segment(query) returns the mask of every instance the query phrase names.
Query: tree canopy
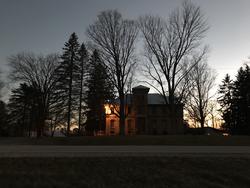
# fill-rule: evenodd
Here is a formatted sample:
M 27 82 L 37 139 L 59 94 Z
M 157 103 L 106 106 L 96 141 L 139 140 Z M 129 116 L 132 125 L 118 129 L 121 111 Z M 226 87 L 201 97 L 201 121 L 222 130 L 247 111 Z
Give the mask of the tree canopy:
M 250 106 L 250 70 L 247 64 L 240 68 L 237 74 L 235 81 L 232 81 L 228 74 L 223 80 L 219 90 L 220 96 L 218 100 L 221 106 L 222 116 L 225 122 L 224 121 L 223 127 L 231 133 L 234 134 L 250 134 Z

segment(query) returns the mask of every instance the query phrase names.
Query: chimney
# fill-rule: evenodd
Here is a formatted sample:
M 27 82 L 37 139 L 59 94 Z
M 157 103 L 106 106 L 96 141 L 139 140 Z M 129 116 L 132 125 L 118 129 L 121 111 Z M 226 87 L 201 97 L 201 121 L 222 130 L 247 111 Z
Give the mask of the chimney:
M 133 108 L 134 108 L 137 115 L 146 115 L 147 111 L 148 98 L 147 96 L 150 88 L 140 85 L 139 86 L 132 88 L 133 97 L 132 98 L 132 102 Z

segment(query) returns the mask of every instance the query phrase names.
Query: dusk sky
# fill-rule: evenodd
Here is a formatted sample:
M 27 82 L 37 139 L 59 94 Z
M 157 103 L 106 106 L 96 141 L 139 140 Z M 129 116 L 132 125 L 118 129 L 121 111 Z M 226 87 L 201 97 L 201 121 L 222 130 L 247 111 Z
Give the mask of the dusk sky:
M 55 52 L 60 52 L 65 42 L 69 37 L 72 32 L 76 32 L 79 37 L 80 42 L 85 42 L 88 40 L 85 34 L 86 29 L 89 24 L 93 23 L 99 12 L 108 9 L 116 9 L 121 12 L 124 18 L 136 19 L 139 15 L 149 14 L 158 15 L 167 18 L 170 12 L 182 4 L 182 0 L 0 0 L 0 68 L 4 72 L 6 72 L 7 57 L 20 52 L 32 52 L 45 54 Z M 227 72 L 234 76 L 241 65 L 246 61 L 250 55 L 250 0 L 193 0 L 196 4 L 200 6 L 204 14 L 208 21 L 210 28 L 204 41 L 210 46 L 210 53 L 208 63 L 218 72 L 217 82 L 218 84 Z

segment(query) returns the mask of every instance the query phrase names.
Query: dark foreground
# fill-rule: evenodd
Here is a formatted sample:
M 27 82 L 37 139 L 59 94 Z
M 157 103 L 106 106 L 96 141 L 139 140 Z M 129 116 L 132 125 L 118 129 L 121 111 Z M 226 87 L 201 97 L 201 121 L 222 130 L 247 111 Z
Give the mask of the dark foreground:
M 205 188 L 209 187 L 214 188 L 218 187 L 223 188 L 228 188 L 232 187 L 239 188 L 249 187 L 250 183 L 250 158 L 243 157 L 239 158 L 223 157 L 173 157 L 121 157 L 107 158 L 102 158 L 15 158 L 2 158 L 0 161 L 0 182 L 1 188 L 10 187 L 44 187 L 48 188 L 52 187 L 69 188 L 87 187 L 104 188 L 109 187 L 114 188 L 118 187 L 143 188 L 161 187 L 164 188 L 168 187 L 172 188 L 193 188 L 197 187 Z

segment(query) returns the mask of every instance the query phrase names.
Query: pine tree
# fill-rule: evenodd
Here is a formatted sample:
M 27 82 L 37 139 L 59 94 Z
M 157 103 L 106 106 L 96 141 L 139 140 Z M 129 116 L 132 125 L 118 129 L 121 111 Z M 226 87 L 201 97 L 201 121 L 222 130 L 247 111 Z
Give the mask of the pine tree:
M 232 112 L 233 94 L 233 82 L 228 74 L 227 73 L 225 77 L 222 82 L 223 83 L 219 86 L 219 90 L 218 92 L 220 96 L 218 99 L 218 101 L 221 107 L 220 110 L 222 114 L 222 117 L 224 121 L 223 127 L 227 130 L 230 131 L 233 129 Z
M 238 134 L 250 134 L 250 117 L 249 119 L 250 113 L 250 69 L 248 65 L 244 65 L 246 66 L 240 68 L 236 77 L 236 81 L 234 82 L 233 103 L 233 116 L 236 130 L 234 131 Z
M 76 110 L 76 95 L 77 91 L 75 89 L 75 85 L 78 79 L 77 73 L 78 69 L 78 68 L 77 64 L 79 60 L 79 54 L 78 56 L 79 49 L 78 36 L 74 33 L 72 33 L 69 39 L 65 44 L 64 48 L 63 49 L 63 54 L 61 58 L 62 60 L 58 68 L 57 73 L 58 80 L 57 87 L 57 93 L 64 102 L 63 101 L 62 107 L 67 115 L 67 135 L 69 135 L 70 131 L 71 120 L 73 111 Z
M 98 50 L 95 50 L 92 55 L 91 57 L 89 69 L 89 76 L 87 80 L 87 88 L 86 101 L 88 109 L 87 116 L 87 124 L 86 129 L 88 133 L 92 134 L 97 131 L 104 131 L 105 129 L 105 115 L 104 104 L 108 102 L 114 98 L 113 88 L 114 88 L 110 81 L 109 82 L 107 71 L 105 65 L 103 64 L 101 59 L 97 51 Z
M 39 117 L 41 113 L 39 113 L 41 101 L 40 93 L 37 89 L 32 86 L 27 85 L 26 83 L 22 83 L 17 89 L 12 90 L 12 93 L 10 99 L 9 98 L 8 108 L 10 112 L 10 117 L 9 123 L 13 126 L 15 134 L 20 135 L 24 135 L 26 131 L 30 137 L 32 131 L 36 130 L 39 135 L 41 130 L 40 131 L 39 122 L 38 122 L 40 117 Z
M 79 57 L 78 66 L 78 77 L 79 77 L 77 82 L 78 96 L 78 106 L 79 104 L 78 113 L 78 130 L 80 134 L 83 120 L 83 115 L 84 111 L 83 107 L 84 103 L 84 84 L 86 77 L 86 72 L 87 74 L 86 68 L 87 70 L 88 56 L 88 52 L 84 44 L 83 42 L 80 48 L 78 53 Z
M 223 126 L 233 134 L 250 134 L 250 123 L 249 125 L 250 120 L 249 115 L 250 117 L 250 69 L 248 65 L 244 65 L 246 66 L 240 68 L 236 77 L 236 81 L 233 82 L 227 74 L 226 78 L 223 80 L 223 84 L 220 87 L 219 93 L 223 95 L 218 100 L 222 107 L 221 109 L 223 116 L 223 118 L 225 122 Z

